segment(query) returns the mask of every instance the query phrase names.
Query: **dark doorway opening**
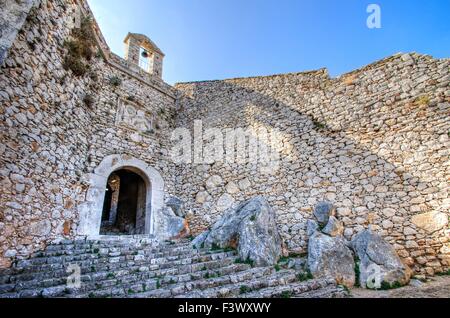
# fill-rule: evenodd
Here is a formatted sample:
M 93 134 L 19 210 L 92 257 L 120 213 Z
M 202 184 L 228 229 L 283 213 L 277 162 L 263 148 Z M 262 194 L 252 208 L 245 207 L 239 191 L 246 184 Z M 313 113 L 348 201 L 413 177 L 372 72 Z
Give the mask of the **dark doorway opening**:
M 102 214 L 102 222 L 100 232 L 101 235 L 133 235 L 145 233 L 146 197 L 146 185 L 144 180 L 137 174 L 126 169 L 122 169 L 111 174 L 108 179 Z

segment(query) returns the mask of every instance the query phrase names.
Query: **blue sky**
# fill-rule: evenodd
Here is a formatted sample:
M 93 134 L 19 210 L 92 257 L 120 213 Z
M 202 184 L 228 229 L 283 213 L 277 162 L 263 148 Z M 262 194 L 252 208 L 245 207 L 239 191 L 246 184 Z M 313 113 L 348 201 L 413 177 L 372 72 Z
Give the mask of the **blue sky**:
M 113 52 L 123 56 L 124 48 L 123 40 L 128 31 L 146 34 L 166 53 L 163 78 L 169 83 L 264 75 L 312 70 L 327 67 L 332 76 L 337 76 L 398 52 L 417 52 L 431 55 L 437 58 L 450 58 L 450 0 L 256 0 L 88 0 L 105 37 Z M 369 29 L 366 25 L 368 14 L 365 9 L 371 2 L 381 6 L 382 29 Z

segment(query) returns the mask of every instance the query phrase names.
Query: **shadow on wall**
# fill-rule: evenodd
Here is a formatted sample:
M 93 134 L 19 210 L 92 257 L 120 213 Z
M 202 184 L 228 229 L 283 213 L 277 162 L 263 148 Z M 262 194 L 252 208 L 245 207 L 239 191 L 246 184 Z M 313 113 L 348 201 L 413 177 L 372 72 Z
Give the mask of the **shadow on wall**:
M 241 164 L 216 163 L 212 165 L 189 165 L 180 167 L 183 188 L 178 193 L 186 193 L 186 184 L 190 185 L 190 192 L 184 198 L 195 212 L 191 221 L 193 229 L 199 231 L 211 225 L 224 212 L 216 207 L 224 196 L 234 203 L 256 195 L 264 195 L 278 212 L 278 222 L 281 234 L 292 251 L 303 251 L 306 247 L 305 222 L 311 215 L 312 208 L 318 201 L 329 200 L 338 205 L 338 215 L 348 228 L 345 235 L 348 239 L 368 226 L 384 236 L 395 248 L 408 265 L 420 264 L 429 273 L 448 267 L 448 255 L 444 248 L 448 240 L 445 225 L 432 231 L 423 229 L 412 221 L 412 217 L 418 214 L 435 212 L 448 213 L 448 187 L 446 178 L 448 161 L 449 101 L 445 94 L 445 72 L 440 72 L 450 60 L 435 60 L 419 55 L 397 55 L 333 80 L 329 79 L 325 69 L 315 72 L 265 77 L 181 84 L 176 87 L 185 94 L 180 102 L 183 112 L 179 118 L 178 127 L 192 128 L 194 120 L 203 120 L 203 128 L 229 128 L 264 127 L 268 129 L 278 129 L 281 133 L 281 142 L 277 150 L 281 155 L 280 169 L 269 175 L 259 173 L 253 163 Z M 204 182 L 216 175 L 224 179 L 214 188 Z M 246 178 L 252 185 L 245 190 L 238 185 Z M 239 186 L 239 191 L 229 191 L 230 182 Z M 427 69 L 414 67 L 420 63 L 427 63 Z M 205 193 L 203 200 L 195 200 L 199 193 Z

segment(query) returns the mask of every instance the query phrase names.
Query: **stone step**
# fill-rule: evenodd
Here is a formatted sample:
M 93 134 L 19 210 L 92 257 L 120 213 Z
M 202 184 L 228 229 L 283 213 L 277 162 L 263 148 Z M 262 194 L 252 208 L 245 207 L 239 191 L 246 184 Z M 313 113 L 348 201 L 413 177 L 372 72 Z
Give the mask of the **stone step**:
M 188 242 L 186 244 L 170 246 L 172 245 L 154 246 L 142 245 L 134 246 L 126 245 L 122 246 L 106 245 L 91 244 L 85 247 L 73 246 L 74 245 L 60 246 L 54 246 L 52 245 L 48 246 L 46 250 L 34 253 L 30 259 L 38 259 L 51 257 L 66 256 L 89 254 L 98 254 L 101 250 L 110 253 L 137 251 L 145 251 L 149 253 L 177 253 L 194 249 Z
M 165 289 L 171 289 L 184 290 L 184 288 L 198 288 L 204 284 L 218 284 L 224 281 L 229 281 L 228 277 L 251 269 L 250 265 L 244 264 L 231 264 L 231 265 L 220 267 L 216 269 L 211 269 L 194 272 L 191 274 L 170 275 L 163 277 L 157 277 L 149 279 L 131 280 L 123 277 L 118 285 L 117 282 L 108 283 L 104 286 L 89 286 L 80 290 L 75 290 L 68 297 L 76 296 L 78 298 L 115 297 L 131 297 L 136 294 Z
M 315 289 L 310 291 L 295 295 L 291 298 L 310 298 L 314 299 L 335 298 L 348 298 L 350 297 L 350 293 L 344 288 L 340 286 L 336 286 L 336 284 L 332 285 L 330 285 L 324 288 Z
M 172 297 L 183 298 L 234 298 L 246 293 L 268 287 L 284 285 L 292 283 L 297 280 L 297 273 L 293 270 L 283 270 L 278 272 L 270 267 L 266 267 L 254 269 L 256 273 L 252 275 L 251 271 L 244 272 L 231 277 L 231 282 L 216 286 L 208 286 L 208 288 L 189 289 L 180 294 L 174 294 L 172 291 Z
M 197 250 L 192 247 L 190 242 L 156 244 L 153 239 L 139 237 L 75 241 L 65 240 L 49 246 L 46 250 L 36 253 L 30 260 L 19 261 L 14 268 L 0 272 L 0 298 L 98 298 L 120 297 L 125 298 L 216 298 L 233 297 L 256 298 L 291 297 L 347 297 L 348 293 L 332 280 L 312 280 L 305 282 L 299 282 L 296 270 L 284 270 L 278 271 L 273 267 L 252 268 L 249 264 L 237 262 L 237 251 L 211 250 Z M 67 287 L 68 265 L 80 265 L 81 275 L 81 289 L 72 289 Z
M 136 255 L 126 256 L 106 257 L 99 259 L 89 259 L 81 261 L 76 261 L 68 263 L 57 263 L 37 265 L 32 265 L 20 269 L 11 277 L 15 277 L 20 280 L 28 280 L 33 279 L 33 274 L 52 273 L 59 273 L 66 276 L 66 270 L 69 265 L 76 265 L 80 266 L 81 272 L 83 274 L 91 272 L 115 267 L 114 264 L 120 264 L 116 266 L 124 266 L 145 265 L 149 266 L 153 269 L 156 269 L 165 264 L 189 264 L 193 262 L 200 262 L 217 258 L 228 257 L 234 256 L 236 252 L 216 252 L 198 253 L 192 249 L 187 255 L 181 254 L 177 256 L 154 258 L 150 255 Z M 10 281 L 11 283 L 15 281 Z
M 64 264 L 84 261 L 108 259 L 112 257 L 124 257 L 128 260 L 132 260 L 136 257 L 141 258 L 144 256 L 147 258 L 153 258 L 158 259 L 163 258 L 180 257 L 181 255 L 188 256 L 192 256 L 200 254 L 204 255 L 209 253 L 213 253 L 212 251 L 204 250 L 197 251 L 191 247 L 190 249 L 185 249 L 178 251 L 162 251 L 156 252 L 152 250 L 136 250 L 130 249 L 117 251 L 113 249 L 94 249 L 93 251 L 76 254 L 71 254 L 55 256 L 39 257 L 21 261 L 16 264 L 15 268 L 18 272 L 23 269 L 30 271 L 35 266 L 42 266 L 48 264 Z
M 175 259 L 160 258 L 160 259 L 145 258 L 140 261 L 133 260 L 133 261 L 118 260 L 111 263 L 112 258 L 110 258 L 108 263 L 97 263 L 93 261 L 74 262 L 80 266 L 82 277 L 91 274 L 99 272 L 113 272 L 125 269 L 129 271 L 136 271 L 145 267 L 149 271 L 153 271 L 172 268 L 191 266 L 206 266 L 203 264 L 213 261 L 218 261 L 229 258 L 228 262 L 234 262 L 236 258 L 235 252 L 222 252 L 218 253 L 203 254 Z M 20 274 L 3 277 L 2 281 L 2 285 L 16 284 L 22 282 L 37 280 L 43 281 L 47 279 L 58 278 L 65 278 L 69 275 L 66 270 L 68 264 L 56 264 L 55 268 L 48 268 L 37 270 L 28 270 Z M 6 282 L 5 279 L 9 278 Z
M 334 293 L 340 293 L 344 291 L 344 290 L 337 286 L 333 279 L 312 279 L 312 280 L 301 282 L 297 282 L 286 285 L 276 286 L 272 286 L 240 295 L 239 294 L 239 298 L 288 298 L 299 297 L 302 295 L 311 294 L 311 293 L 324 290 L 324 295 L 331 295 Z
M 212 259 L 207 258 L 203 259 L 199 262 L 195 262 L 188 264 L 162 264 L 164 268 L 159 268 L 153 269 L 141 265 L 135 266 L 125 266 L 105 271 L 93 271 L 87 274 L 82 274 L 81 279 L 82 283 L 86 283 L 93 282 L 100 283 L 101 281 L 112 280 L 112 278 L 119 278 L 130 274 L 131 273 L 146 275 L 149 277 L 155 277 L 164 275 L 179 275 L 199 272 L 199 271 L 215 269 L 230 265 L 235 263 L 235 256 L 230 257 L 226 252 L 221 254 L 211 254 Z M 20 281 L 15 283 L 5 284 L 0 286 L 0 296 L 5 293 L 19 292 L 25 297 L 39 297 L 40 293 L 39 289 L 53 287 L 66 284 L 68 274 L 64 270 L 55 277 L 46 278 L 48 273 L 43 273 L 31 280 L 27 281 Z M 11 278 L 17 279 L 16 276 Z

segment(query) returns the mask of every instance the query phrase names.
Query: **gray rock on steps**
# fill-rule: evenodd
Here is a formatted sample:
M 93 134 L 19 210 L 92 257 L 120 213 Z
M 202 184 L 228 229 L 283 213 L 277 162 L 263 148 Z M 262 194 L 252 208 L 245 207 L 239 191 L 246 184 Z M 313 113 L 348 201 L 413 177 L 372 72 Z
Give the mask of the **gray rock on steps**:
M 360 233 L 352 240 L 351 245 L 360 262 L 359 266 L 360 276 L 360 285 L 366 288 L 381 287 L 374 284 L 388 284 L 392 287 L 396 285 L 404 286 L 409 283 L 412 273 L 408 266 L 403 263 L 397 254 L 394 248 L 381 237 L 373 233 L 369 229 Z M 376 277 L 379 273 L 379 279 Z
M 281 256 L 283 249 L 283 245 L 281 237 L 278 231 L 275 219 L 275 213 L 266 200 L 262 197 L 256 197 L 242 203 L 235 209 L 228 210 L 222 218 L 213 226 L 209 232 L 204 233 L 193 242 L 193 246 L 202 246 L 209 247 L 216 246 L 222 248 L 232 247 L 237 248 L 239 256 L 242 260 L 250 260 L 257 266 L 268 266 L 276 264 Z
M 166 203 L 167 206 L 172 209 L 174 213 L 176 216 L 184 218 L 186 216 L 186 212 L 184 206 L 184 202 L 180 199 L 179 198 L 174 196 L 170 196 Z
M 317 231 L 309 240 L 308 255 L 308 267 L 312 275 L 316 278 L 330 277 L 335 279 L 337 283 L 345 286 L 349 288 L 353 287 L 355 283 L 355 267 L 354 258 L 351 250 L 346 245 L 345 240 L 341 237 L 331 237 Z
M 159 215 L 157 226 L 159 227 L 160 233 L 161 238 L 168 240 L 180 239 L 189 236 L 190 232 L 189 225 L 185 219 L 175 215 L 172 209 L 167 206 L 158 211 Z

